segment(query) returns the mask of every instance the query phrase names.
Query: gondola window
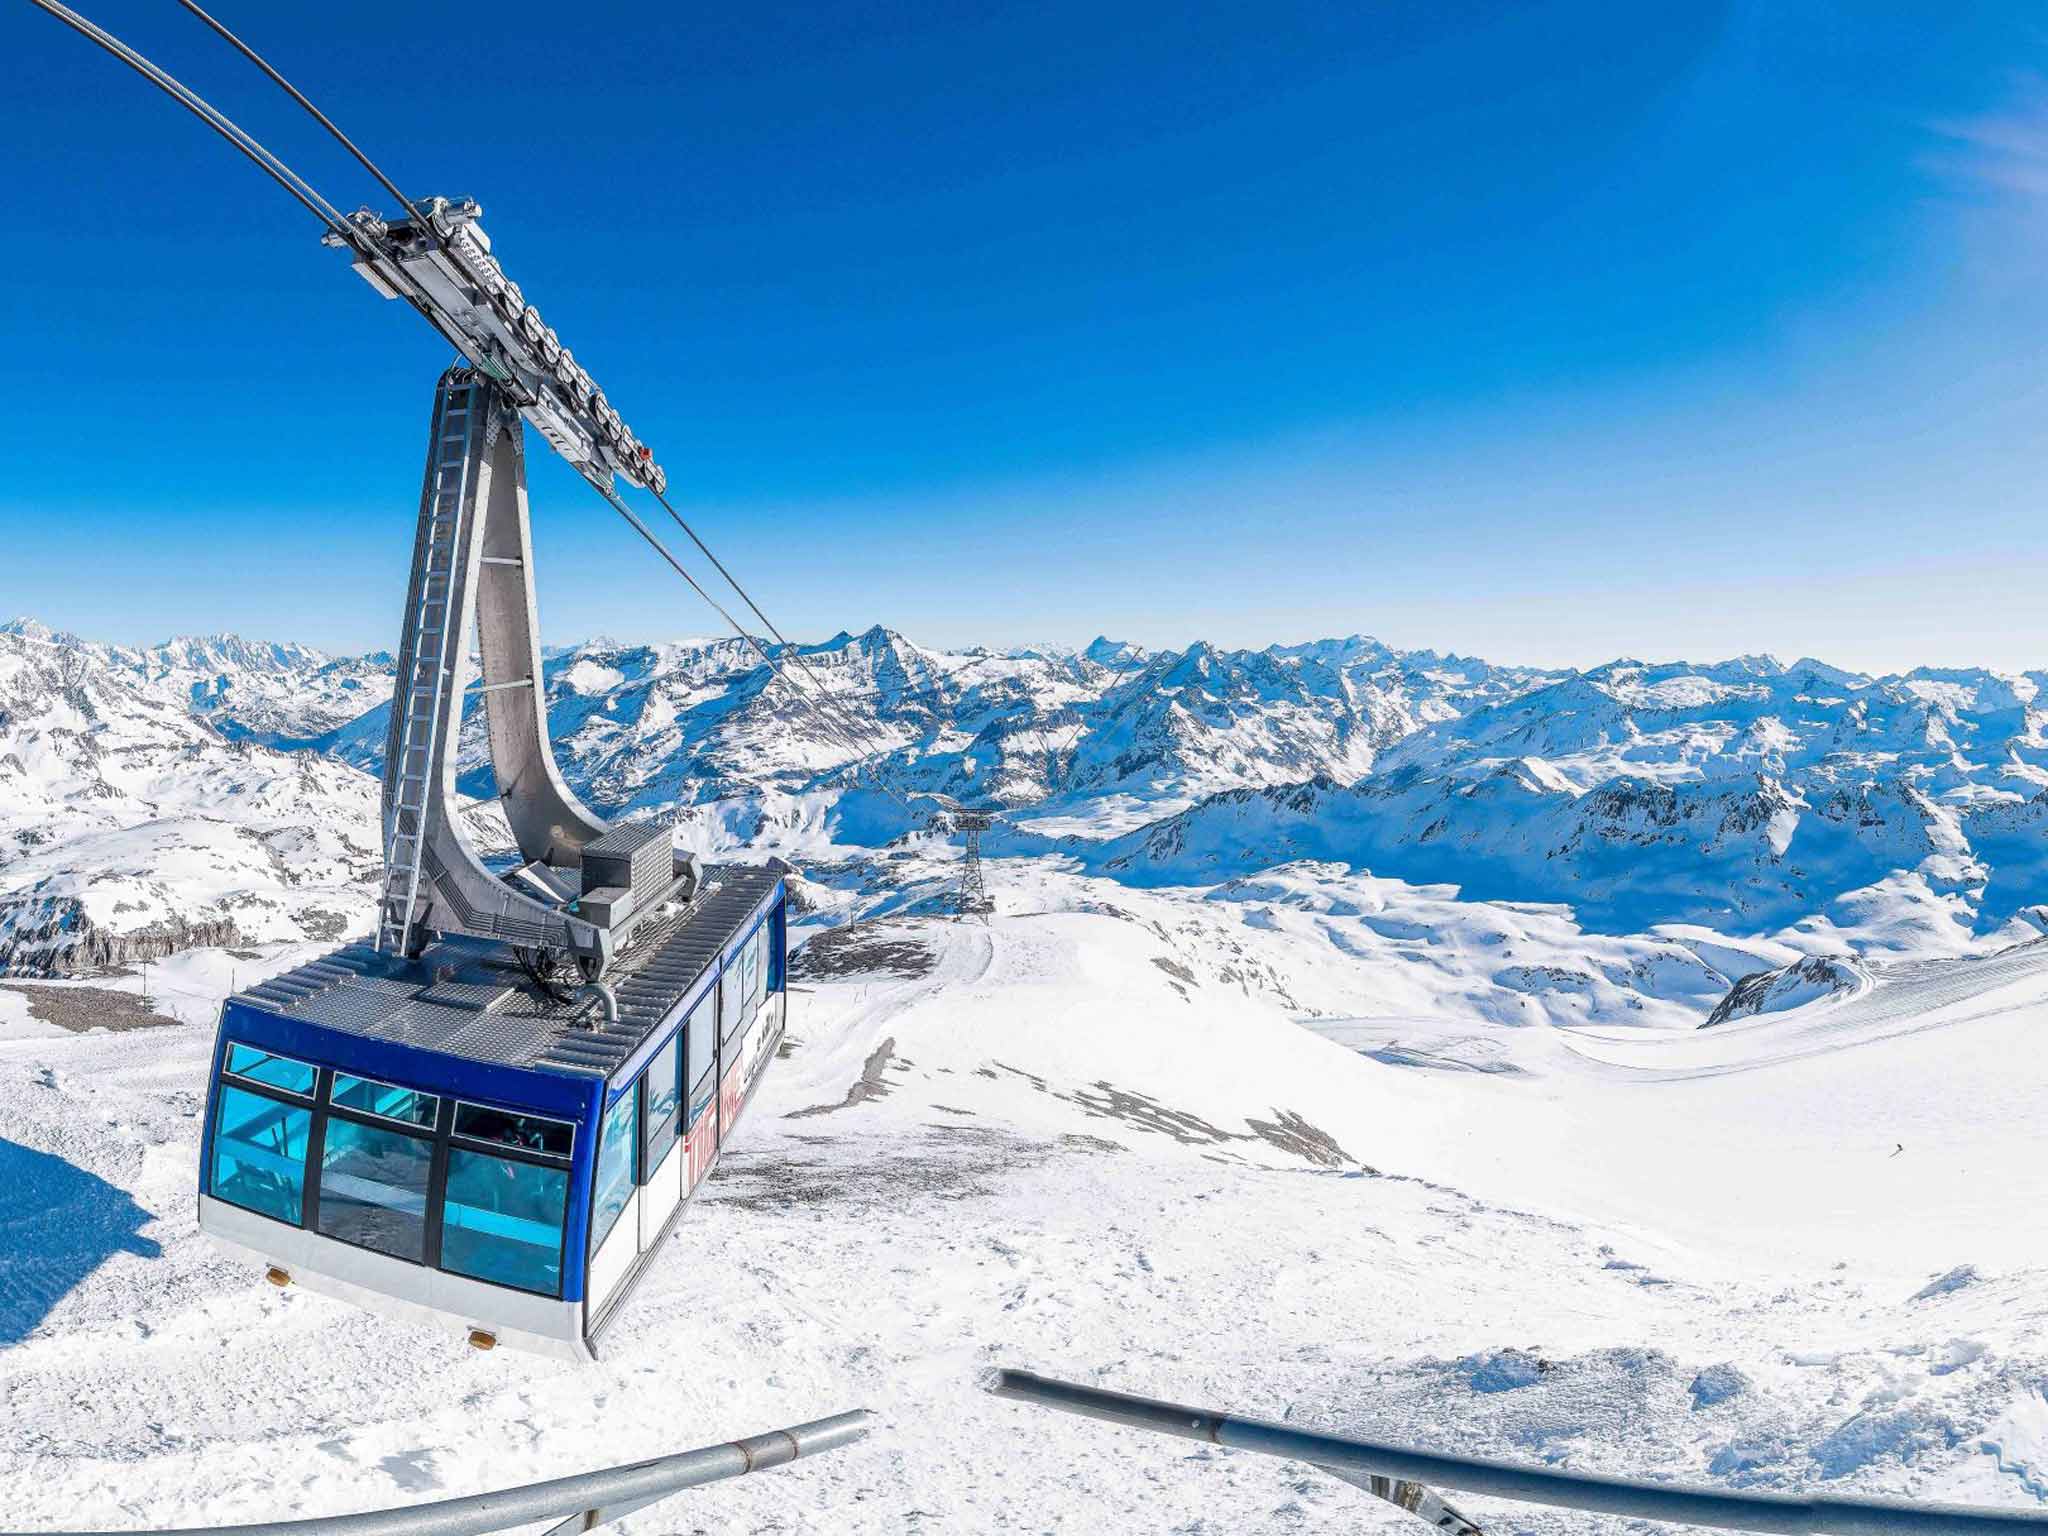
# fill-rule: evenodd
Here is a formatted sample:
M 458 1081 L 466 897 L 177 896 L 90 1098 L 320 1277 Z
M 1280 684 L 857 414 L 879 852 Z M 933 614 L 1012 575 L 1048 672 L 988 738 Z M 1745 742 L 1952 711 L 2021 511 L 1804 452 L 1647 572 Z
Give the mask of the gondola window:
M 434 1095 L 337 1073 L 330 1094 L 330 1101 L 335 1105 L 361 1113 L 431 1130 L 434 1126 L 440 1101 Z
M 686 1025 L 686 1069 L 690 1087 L 685 1126 L 693 1126 L 711 1101 L 715 1088 L 715 1053 L 714 1020 L 716 989 L 712 988 L 692 1011 Z
M 221 1087 L 210 1182 L 214 1197 L 297 1227 L 302 1219 L 306 1153 L 311 1121 L 310 1111 L 230 1086 Z
M 454 1134 L 459 1138 L 507 1146 L 542 1155 L 566 1158 L 571 1155 L 575 1128 L 570 1123 L 539 1116 L 520 1114 L 462 1102 L 455 1107 Z
M 456 1274 L 556 1297 L 561 1291 L 563 1230 L 567 1202 L 568 1172 L 457 1147 L 449 1152 L 440 1267 Z
M 646 1093 L 647 1146 L 643 1172 L 648 1178 L 661 1166 L 677 1136 L 677 1114 L 680 1092 L 678 1064 L 680 1037 L 674 1039 L 657 1054 L 645 1073 Z
M 237 1043 L 228 1047 L 226 1071 L 231 1075 L 291 1093 L 310 1096 L 314 1089 L 316 1070 L 313 1066 L 251 1046 Z
M 750 994 L 756 1008 L 764 1001 L 769 990 L 770 971 L 769 956 L 772 925 L 772 918 L 757 929 L 751 942 L 752 960 L 749 978 Z
M 635 1186 L 635 1159 L 638 1125 L 638 1096 L 630 1091 L 622 1096 L 605 1117 L 595 1173 L 591 1244 L 593 1252 L 603 1242 L 625 1208 Z
M 737 979 L 741 1002 L 739 1011 L 742 1021 L 750 1021 L 756 1013 L 761 997 L 760 984 L 762 973 L 759 939 L 765 931 L 765 925 L 746 940 L 740 953 Z
M 417 1137 L 332 1116 L 327 1122 L 318 1201 L 318 1227 L 325 1235 L 416 1262 L 424 1259 L 426 1199 L 432 1160 L 431 1143 Z
M 743 1004 L 741 967 L 734 965 L 725 972 L 719 985 L 723 1060 L 722 1071 L 729 1072 L 738 1058 L 738 1047 L 747 1019 Z

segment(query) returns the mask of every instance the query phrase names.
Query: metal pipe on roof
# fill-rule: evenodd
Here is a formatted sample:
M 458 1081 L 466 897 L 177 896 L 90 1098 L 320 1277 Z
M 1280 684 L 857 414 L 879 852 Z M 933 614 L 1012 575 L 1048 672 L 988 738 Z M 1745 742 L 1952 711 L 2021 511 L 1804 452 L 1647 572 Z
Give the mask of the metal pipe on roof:
M 2048 1534 L 2048 1513 L 1880 1500 L 1735 1493 L 1709 1488 L 1543 1469 L 1483 1458 L 1440 1455 L 1057 1380 L 1004 1368 L 991 1373 L 986 1386 L 997 1396 L 1188 1439 L 1305 1462 L 1325 1469 L 1408 1480 L 1501 1499 L 1665 1522 L 1799 1536 L 2000 1536 L 2010 1533 Z
M 620 1007 L 617 997 L 609 984 L 604 982 L 592 982 L 579 989 L 579 997 L 587 999 L 593 997 L 601 1003 L 606 1024 L 617 1024 L 620 1019 Z
M 873 1414 L 866 1410 L 855 1410 L 795 1426 L 629 1465 L 513 1488 L 409 1507 L 307 1519 L 150 1532 L 0 1533 L 4 1536 L 484 1536 L 526 1524 L 568 1516 L 570 1530 L 585 1530 L 685 1489 L 778 1466 L 853 1443 L 867 1435 Z

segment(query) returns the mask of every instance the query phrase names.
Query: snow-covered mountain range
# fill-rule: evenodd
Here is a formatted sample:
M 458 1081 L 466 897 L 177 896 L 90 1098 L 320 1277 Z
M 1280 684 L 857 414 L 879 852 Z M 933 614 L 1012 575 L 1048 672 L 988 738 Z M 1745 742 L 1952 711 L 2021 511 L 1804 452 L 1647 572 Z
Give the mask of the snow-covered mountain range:
M 2048 674 L 1926 670 L 1877 679 L 1814 663 L 1748 658 L 1708 667 L 1623 661 L 1533 687 L 1406 735 L 1362 779 L 1232 791 L 1121 839 L 1105 862 L 1124 879 L 1199 884 L 1294 857 L 1335 858 L 1414 880 L 1456 882 L 1467 897 L 1569 902 L 1584 923 L 1618 932 L 1678 921 L 1738 932 L 1782 927 L 1834 947 L 1901 953 L 1965 953 L 1990 934 L 2029 939 L 2040 932 L 2036 904 L 2048 896 Z
M 1087 803 L 1098 818 L 1120 807 L 1138 822 L 1185 807 L 1223 789 L 1365 775 L 1386 748 L 1422 726 L 1522 692 L 1545 675 L 1427 652 L 1398 652 L 1365 638 L 1229 653 L 1204 644 L 1158 654 L 1101 639 L 1081 652 L 930 651 L 880 626 L 799 649 L 786 682 L 776 680 L 752 648 L 738 639 L 627 647 L 601 641 L 554 651 L 544 665 L 553 735 L 572 780 L 600 808 L 626 813 L 754 796 L 798 796 L 840 788 L 857 778 L 852 765 L 863 757 L 900 787 L 1013 806 Z M 283 745 L 301 739 L 264 694 L 229 681 L 220 694 L 246 693 L 259 707 L 248 715 L 224 705 L 215 716 L 226 728 Z M 384 706 L 312 743 L 374 771 L 385 743 Z M 480 714 L 471 714 L 465 738 L 466 789 L 486 793 L 489 773 Z
M 790 675 L 830 704 L 809 706 L 738 639 L 634 646 L 598 641 L 551 651 L 544 667 L 551 728 L 569 781 L 607 815 L 670 814 L 704 846 L 758 845 L 814 859 L 878 850 L 914 833 L 918 820 L 873 789 L 874 781 L 1012 809 L 992 851 L 1064 859 L 1128 886 L 1217 886 L 1299 858 L 1327 861 L 1468 902 L 1567 903 L 1579 926 L 1625 936 L 1670 926 L 1770 940 L 1783 961 L 1802 953 L 1956 954 L 2036 936 L 2048 848 L 2048 674 L 1960 670 L 1871 677 L 1812 662 L 1750 657 L 1708 666 L 1620 661 L 1587 672 L 1545 671 L 1348 639 L 1234 652 L 1203 644 L 1158 653 L 1103 639 L 1080 651 L 936 651 L 878 627 L 803 648 Z M 93 644 L 17 620 L 0 628 L 0 963 L 104 963 L 195 935 L 281 938 L 363 919 L 376 860 L 373 774 L 384 744 L 391 662 L 215 636 L 138 649 Z M 490 793 L 479 710 L 465 728 L 466 791 Z
M 305 677 L 311 717 L 336 707 L 312 695 L 311 684 L 335 664 L 312 652 L 231 641 L 177 642 L 145 652 L 90 645 L 18 620 L 0 629 L 0 967 L 94 969 L 185 947 L 338 936 L 358 926 L 378 861 L 376 784 L 349 765 L 314 753 L 265 746 L 219 712 L 230 695 L 253 715 L 277 719 L 280 702 L 300 699 L 291 682 Z

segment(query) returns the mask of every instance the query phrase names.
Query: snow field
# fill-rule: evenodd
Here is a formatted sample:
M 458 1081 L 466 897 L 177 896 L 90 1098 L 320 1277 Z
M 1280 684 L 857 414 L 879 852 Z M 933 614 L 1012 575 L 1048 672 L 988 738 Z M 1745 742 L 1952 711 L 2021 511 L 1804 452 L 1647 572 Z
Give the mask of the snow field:
M 151 1525 L 324 1513 L 479 1490 L 653 1454 L 861 1405 L 884 1419 L 871 1441 L 804 1466 L 680 1497 L 627 1523 L 627 1532 L 1188 1531 L 1402 1530 L 1408 1518 L 1302 1468 L 1053 1416 L 986 1397 L 975 1373 L 995 1362 L 1417 1443 L 1616 1472 L 2037 1505 L 2048 1491 L 2048 1378 L 2037 1140 L 2048 988 L 2029 955 L 1879 978 L 1867 995 L 1698 1031 L 1683 1023 L 1500 1023 L 1479 1010 L 1395 1018 L 1366 1007 L 1388 968 L 1351 959 L 1316 927 L 1245 922 L 1252 905 L 1170 892 L 1123 893 L 1048 865 L 1003 872 L 1002 913 L 986 927 L 905 915 L 822 933 L 794 979 L 790 1039 L 720 1172 L 590 1369 L 477 1353 L 314 1296 L 274 1289 L 197 1238 L 190 1202 L 208 1025 L 0 1043 L 0 1156 L 62 1159 L 55 1212 L 0 1189 L 0 1478 L 20 1525 Z M 1396 1065 L 1350 1048 L 1384 1034 L 1485 1044 L 1515 1072 Z M 1621 1530 L 1615 1523 L 1459 1499 L 1492 1530 Z M 218 962 L 195 960 L 181 984 L 209 986 Z M 1924 1100 L 1896 1159 L 1893 1126 Z

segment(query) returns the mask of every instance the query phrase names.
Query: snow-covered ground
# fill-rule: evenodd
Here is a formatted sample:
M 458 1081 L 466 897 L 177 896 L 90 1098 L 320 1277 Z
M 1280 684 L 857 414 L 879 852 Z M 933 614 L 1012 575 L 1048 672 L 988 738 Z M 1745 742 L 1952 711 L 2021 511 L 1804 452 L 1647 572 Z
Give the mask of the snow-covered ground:
M 989 1399 L 975 1375 L 996 1362 L 1411 1442 L 1587 1468 L 1780 1489 L 1813 1486 L 2037 1507 L 2048 1500 L 2048 1162 L 2037 1149 L 2048 1080 L 2048 946 L 1886 967 L 1803 1005 L 1695 1027 L 1728 971 L 1788 963 L 1797 952 L 1688 933 L 1591 941 L 1554 908 L 1493 906 L 1318 865 L 1209 890 L 1133 890 L 1047 859 L 1001 861 L 991 873 L 1002 910 L 987 926 L 921 916 L 915 891 L 823 881 L 781 1060 L 703 1203 L 688 1216 L 594 1368 L 477 1353 L 313 1296 L 274 1290 L 196 1236 L 191 1195 L 211 1000 L 257 963 L 203 950 L 151 978 L 182 1024 L 110 1034 L 0 1035 L 0 1478 L 18 1526 L 188 1524 L 378 1507 L 566 1473 L 862 1405 L 883 1419 L 870 1441 L 797 1468 L 683 1496 L 626 1524 L 627 1531 L 1399 1531 L 1410 1518 L 1298 1466 L 1211 1452 Z M 1459 1498 L 1490 1530 L 1620 1530 L 1622 1525 Z M 1518 993 L 1515 965 L 1577 969 L 1584 981 Z

